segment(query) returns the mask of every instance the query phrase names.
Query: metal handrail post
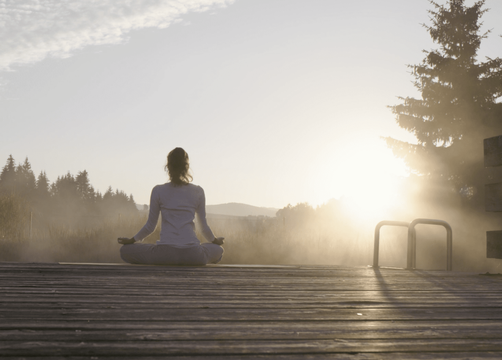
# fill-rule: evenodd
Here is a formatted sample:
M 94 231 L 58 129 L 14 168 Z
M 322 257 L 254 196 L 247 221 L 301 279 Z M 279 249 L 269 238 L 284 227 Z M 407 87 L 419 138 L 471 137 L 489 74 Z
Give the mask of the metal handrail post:
M 452 229 L 450 225 L 449 224 L 447 228 L 446 226 L 447 234 L 447 271 L 452 271 L 452 267 L 453 259 L 452 252 L 453 242 Z
M 407 269 L 416 269 L 416 233 L 415 226 L 419 224 L 439 225 L 445 227 L 447 234 L 447 271 L 452 271 L 452 229 L 450 225 L 445 221 L 432 219 L 415 219 L 410 223 L 408 233 L 408 254 Z
M 407 265 L 406 269 L 411 270 L 416 268 L 416 231 L 414 227 L 413 223 L 411 223 L 408 229 L 408 244 L 407 261 Z
M 382 221 L 377 224 L 375 228 L 374 245 L 373 267 L 378 269 L 379 257 L 379 249 L 380 235 L 380 231 L 381 227 L 386 225 L 389 226 L 401 226 L 409 228 L 409 224 L 408 222 L 396 221 Z M 409 245 L 408 248 L 409 250 Z

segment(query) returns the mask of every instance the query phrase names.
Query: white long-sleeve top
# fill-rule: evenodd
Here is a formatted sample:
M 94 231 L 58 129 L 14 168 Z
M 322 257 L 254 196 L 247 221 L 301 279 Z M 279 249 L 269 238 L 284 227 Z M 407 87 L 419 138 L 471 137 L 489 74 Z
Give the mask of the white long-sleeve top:
M 197 213 L 198 222 L 201 227 L 200 231 L 208 242 L 212 242 L 215 238 L 206 220 L 205 203 L 205 197 L 204 190 L 199 186 L 193 184 L 179 185 L 175 185 L 171 183 L 158 185 L 153 188 L 151 195 L 149 216 L 146 224 L 134 237 L 136 241 L 141 241 L 155 230 L 160 212 L 162 219 L 161 226 L 160 239 L 156 244 L 167 244 L 175 247 L 182 248 L 196 246 L 200 245 L 200 240 L 196 237 L 194 220 Z

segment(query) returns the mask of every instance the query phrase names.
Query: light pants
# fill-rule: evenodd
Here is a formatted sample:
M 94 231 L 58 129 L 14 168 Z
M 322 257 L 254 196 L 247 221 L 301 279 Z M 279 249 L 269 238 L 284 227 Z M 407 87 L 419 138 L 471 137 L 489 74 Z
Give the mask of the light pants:
M 210 243 L 205 243 L 198 246 L 183 248 L 178 248 L 167 245 L 143 244 L 135 244 L 123 245 L 120 250 L 121 257 L 125 262 L 133 264 L 166 265 L 177 265 L 200 266 L 210 263 L 218 263 L 221 259 L 224 251 L 222 247 L 218 245 Z

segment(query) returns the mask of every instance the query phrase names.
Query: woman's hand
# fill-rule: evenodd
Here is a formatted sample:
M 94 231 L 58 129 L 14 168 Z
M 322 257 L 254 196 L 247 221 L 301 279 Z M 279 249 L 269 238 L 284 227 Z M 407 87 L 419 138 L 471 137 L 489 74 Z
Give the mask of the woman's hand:
M 217 245 L 221 245 L 220 246 L 224 244 L 224 237 L 217 237 L 219 238 L 215 238 L 212 243 Z
M 117 239 L 119 244 L 125 245 L 129 244 L 133 244 L 135 241 L 134 237 L 130 238 L 122 237 L 120 237 Z

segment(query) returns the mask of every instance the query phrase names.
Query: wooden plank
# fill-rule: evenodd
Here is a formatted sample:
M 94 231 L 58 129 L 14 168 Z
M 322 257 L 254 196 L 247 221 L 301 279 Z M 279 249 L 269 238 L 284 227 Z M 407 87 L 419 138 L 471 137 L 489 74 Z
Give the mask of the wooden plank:
M 217 285 L 185 286 L 163 285 L 156 287 L 154 285 L 133 287 L 124 283 L 124 287 L 116 286 L 84 285 L 80 287 L 74 284 L 68 285 L 42 282 L 38 284 L 31 283 L 24 286 L 15 285 L 0 287 L 0 294 L 14 293 L 23 294 L 72 294 L 85 296 L 85 294 L 98 296 L 107 294 L 114 295 L 144 296 L 145 291 L 152 292 L 152 296 L 188 296 L 203 292 L 208 296 L 216 296 L 220 293 L 231 292 L 238 296 L 253 295 L 259 286 L 245 286 L 241 288 L 229 286 Z M 360 293 L 368 292 L 372 294 L 381 291 L 419 291 L 416 286 L 423 285 L 423 291 L 431 293 L 445 291 L 445 284 L 437 283 L 424 283 L 417 280 L 416 284 L 409 282 L 391 282 L 385 284 L 370 282 L 354 282 L 353 287 L 350 283 L 344 284 L 328 283 L 316 285 L 308 284 L 302 286 L 292 287 L 286 284 L 264 285 L 260 293 L 269 296 L 284 296 L 297 294 L 309 297 L 308 291 L 319 295 L 332 295 L 348 291 L 356 291 Z M 489 285 L 498 286 L 495 282 L 484 281 L 476 282 L 451 282 L 451 286 L 472 286 L 471 291 L 493 292 L 495 290 Z M 453 289 L 448 293 L 456 293 Z
M 56 338 L 60 341 L 96 341 L 105 340 L 109 341 L 172 340 L 185 340 L 189 341 L 208 340 L 296 340 L 301 339 L 305 340 L 328 339 L 336 338 L 343 339 L 398 339 L 402 338 L 425 339 L 436 338 L 457 339 L 467 337 L 473 339 L 502 339 L 502 322 L 464 321 L 429 321 L 412 322 L 406 321 L 386 322 L 376 321 L 352 323 L 342 322 L 274 322 L 265 324 L 253 322 L 227 323 L 221 322 L 216 324 L 185 322 L 181 323 L 167 322 L 135 322 L 127 323 L 123 322 L 105 323 L 97 331 L 95 323 L 79 322 L 53 322 L 47 323 L 15 323 L 18 327 L 11 326 L 9 330 L 0 330 L 0 341 L 52 341 Z
M 289 269 L 253 267 L 245 268 L 203 267 L 191 268 L 161 267 L 0 263 L 0 355 L 14 357 L 59 356 L 78 357 L 139 358 L 146 359 L 159 356 L 173 358 L 248 358 L 287 359 L 329 358 L 375 359 L 499 358 L 502 350 L 502 277 L 465 273 L 431 272 L 321 266 L 301 266 Z
M 229 360 L 253 359 L 264 360 L 341 360 L 384 360 L 435 360 L 439 359 L 456 360 L 471 360 L 502 359 L 502 352 L 432 352 L 422 353 L 410 352 L 402 353 L 398 352 L 394 353 L 362 353 L 348 352 L 346 353 L 308 354 L 304 353 L 300 354 L 289 354 L 285 355 L 279 354 L 269 354 L 265 355 L 259 354 L 252 354 L 250 355 L 242 354 L 234 356 L 226 356 L 222 359 Z M 49 359 L 58 360 L 88 360 L 90 357 L 74 356 L 56 356 L 52 355 Z M 169 360 L 201 360 L 201 356 L 196 355 L 194 356 L 169 356 Z M 119 356 L 107 356 L 106 360 L 113 360 L 136 359 L 139 357 Z M 221 356 L 203 355 L 203 360 L 222 360 Z M 158 356 L 142 356 L 141 359 L 148 360 L 159 360 Z M 47 357 L 30 356 L 30 360 L 46 360 Z M 19 360 L 19 357 L 12 357 L 2 357 L 2 359 L 9 360 Z
M 417 340 L 412 339 L 372 340 L 348 340 L 335 338 L 328 340 L 306 340 L 286 341 L 282 340 L 266 341 L 230 341 L 226 340 L 212 341 L 124 341 L 119 343 L 106 341 L 92 342 L 68 342 L 58 341 L 34 342 L 0 341 L 0 353 L 5 356 L 77 356 L 127 356 L 131 357 L 154 356 L 190 356 L 197 355 L 201 356 L 212 355 L 226 356 L 231 355 L 244 355 L 289 354 L 293 353 L 300 354 L 366 353 L 411 352 L 420 352 L 426 349 L 431 352 L 444 352 L 453 351 L 458 352 L 481 351 L 488 352 L 493 351 L 502 352 L 502 339 L 439 339 Z
M 234 356 L 226 356 L 222 359 L 229 360 L 253 359 L 264 360 L 327 360 L 325 359 L 334 360 L 384 360 L 435 360 L 439 359 L 456 360 L 471 360 L 502 359 L 502 352 L 450 352 L 406 353 L 361 353 L 349 352 L 347 353 L 309 354 L 290 354 L 284 355 L 278 354 L 258 355 L 252 354 L 250 355 L 242 354 Z M 56 356 L 52 355 L 49 359 L 58 360 L 88 360 L 90 357 L 74 356 Z M 201 356 L 196 355 L 194 356 L 169 356 L 169 360 L 201 360 Z M 139 357 L 117 356 L 106 356 L 107 360 L 137 359 Z M 203 360 L 222 360 L 221 356 L 203 355 Z M 142 356 L 141 359 L 148 360 L 159 360 L 158 356 Z M 47 360 L 47 357 L 30 356 L 30 360 Z M 3 360 L 10 360 L 12 359 L 19 360 L 19 357 L 12 357 L 2 357 Z
M 498 166 L 502 165 L 502 135 L 494 137 L 484 139 L 484 166 L 487 167 Z
M 432 279 L 440 279 L 450 281 L 463 281 L 477 279 L 479 274 L 463 273 L 461 276 L 443 272 L 395 271 L 383 271 L 363 268 L 351 273 L 325 273 L 311 272 L 307 270 L 299 270 L 301 276 L 295 277 L 290 274 L 281 274 L 259 273 L 250 272 L 232 276 L 224 273 L 215 275 L 209 274 L 202 276 L 198 274 L 185 274 L 181 276 L 173 272 L 165 272 L 159 274 L 151 273 L 146 275 L 139 273 L 128 273 L 118 274 L 106 271 L 96 272 L 85 272 L 82 268 L 77 272 L 69 272 L 64 274 L 50 270 L 21 274 L 8 272 L 1 277 L 2 283 L 19 278 L 24 279 L 29 283 L 30 278 L 33 283 L 48 282 L 66 284 L 77 279 L 81 281 L 78 285 L 92 284 L 104 282 L 111 286 L 115 285 L 110 281 L 116 278 L 126 282 L 131 282 L 140 287 L 148 286 L 148 283 L 163 283 L 168 286 L 176 281 L 187 285 L 199 283 L 208 286 L 212 284 L 206 280 L 210 280 L 214 276 L 218 277 L 213 280 L 219 284 L 224 281 L 236 285 L 236 282 L 241 281 L 240 286 L 245 287 L 249 284 L 266 284 L 270 287 L 274 286 L 274 280 L 277 279 L 290 284 L 299 283 L 322 283 L 327 281 L 340 284 L 348 280 L 369 280 L 375 283 L 390 283 L 412 279 L 413 281 L 428 282 Z M 138 279 L 144 280 L 146 283 L 137 283 Z M 254 274 L 255 278 L 249 278 L 249 274 Z M 35 275 L 30 277 L 29 274 Z
M 43 309 L 25 309 L 21 308 L 16 311 L 0 309 L 0 319 L 5 318 L 16 320 L 34 318 L 41 319 L 58 319 L 70 321 L 80 320 L 89 321 L 109 321 L 113 320 L 132 321 L 138 320 L 149 321 L 195 321 L 200 322 L 223 321 L 264 321 L 357 321 L 380 320 L 392 321 L 401 320 L 492 320 L 502 320 L 502 307 L 472 307 L 460 308 L 456 307 L 419 309 L 413 308 L 377 309 L 358 307 L 351 309 L 326 309 L 322 308 L 310 309 L 295 308 L 291 309 L 261 309 L 251 308 L 227 309 L 214 309 L 201 303 L 200 308 L 184 309 L 131 309 L 125 310 L 115 307 L 97 309 L 77 308 Z
M 241 308 L 259 308 L 263 309 L 274 308 L 280 308 L 284 309 L 299 308 L 307 309 L 315 308 L 338 309 L 360 307 L 377 309 L 382 308 L 418 308 L 441 307 L 497 307 L 502 306 L 502 299 L 499 294 L 491 294 L 486 297 L 477 294 L 467 297 L 456 297 L 444 292 L 433 297 L 415 296 L 410 296 L 390 299 L 376 295 L 372 300 L 352 299 L 332 297 L 324 297 L 312 300 L 291 296 L 284 298 L 271 298 L 255 296 L 245 299 L 222 299 L 214 296 L 206 299 L 206 303 L 210 304 L 210 308 L 234 309 Z M 21 298 L 17 296 L 3 297 L 0 301 L 0 306 L 5 310 L 11 309 L 36 307 L 37 309 L 66 308 L 84 308 L 91 309 L 112 307 L 126 310 L 131 309 L 155 308 L 162 309 L 183 309 L 198 308 L 202 305 L 197 299 L 183 298 L 181 303 L 178 297 L 163 298 L 156 301 L 152 300 L 136 300 L 126 299 L 122 296 L 104 299 L 67 297 L 60 296 L 56 299 L 39 297 L 35 299 L 31 296 L 27 298 Z

